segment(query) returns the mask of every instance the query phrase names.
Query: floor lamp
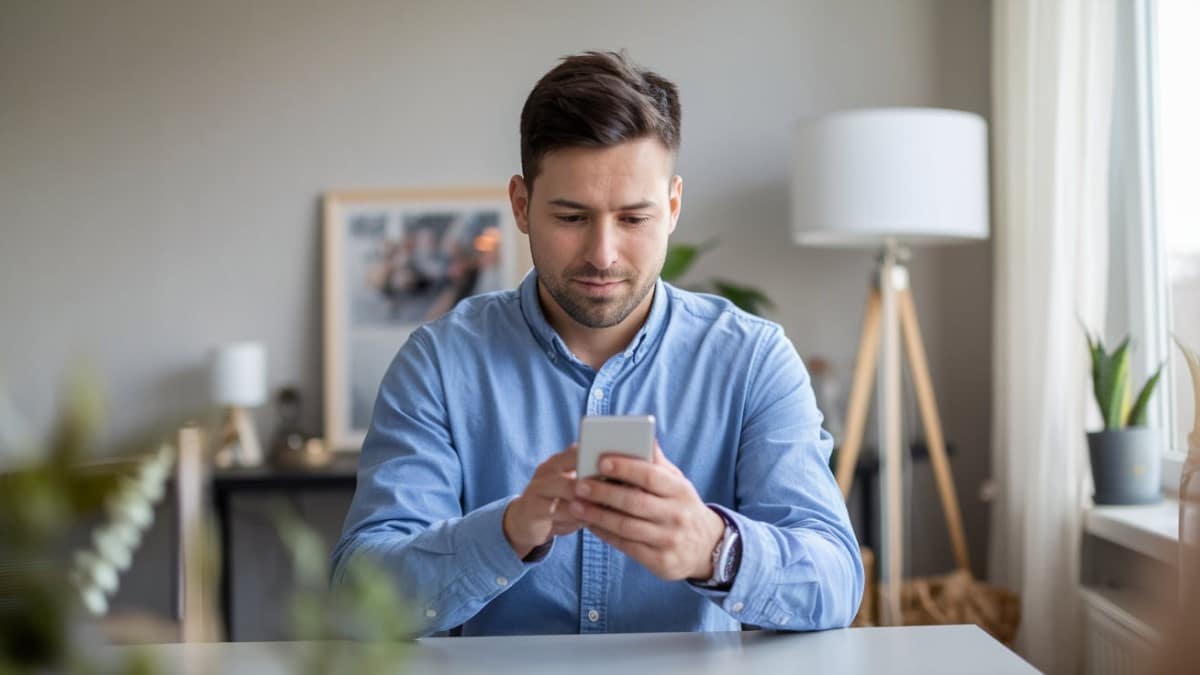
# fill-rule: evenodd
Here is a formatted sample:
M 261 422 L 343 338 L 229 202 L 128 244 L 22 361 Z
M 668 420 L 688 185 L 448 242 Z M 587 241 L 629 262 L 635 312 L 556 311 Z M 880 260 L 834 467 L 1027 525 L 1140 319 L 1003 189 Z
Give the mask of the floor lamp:
M 796 131 L 792 191 L 792 232 L 795 243 L 805 246 L 874 249 L 880 251 L 867 301 L 836 474 L 843 494 L 848 495 L 862 440 L 873 379 L 878 376 L 877 402 L 881 476 L 882 538 L 879 554 L 880 620 L 885 626 L 901 624 L 900 583 L 903 577 L 902 468 L 904 442 L 901 418 L 901 339 L 907 353 L 932 464 L 957 563 L 970 569 L 958 505 L 952 484 L 938 412 L 907 274 L 908 246 L 986 239 L 988 235 L 987 126 L 980 116 L 958 111 L 921 108 L 884 108 L 841 112 L 802 122 Z

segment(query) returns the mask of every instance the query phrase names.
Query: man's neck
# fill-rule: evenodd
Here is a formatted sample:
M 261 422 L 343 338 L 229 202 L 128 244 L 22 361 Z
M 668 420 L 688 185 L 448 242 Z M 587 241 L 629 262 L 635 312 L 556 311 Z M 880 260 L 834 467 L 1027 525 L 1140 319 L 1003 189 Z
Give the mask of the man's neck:
M 620 324 L 605 328 L 593 328 L 580 324 L 565 312 L 538 281 L 537 289 L 539 302 L 548 322 L 563 340 L 569 350 L 583 362 L 597 370 L 611 357 L 627 347 L 647 320 L 656 290 L 652 290 Z

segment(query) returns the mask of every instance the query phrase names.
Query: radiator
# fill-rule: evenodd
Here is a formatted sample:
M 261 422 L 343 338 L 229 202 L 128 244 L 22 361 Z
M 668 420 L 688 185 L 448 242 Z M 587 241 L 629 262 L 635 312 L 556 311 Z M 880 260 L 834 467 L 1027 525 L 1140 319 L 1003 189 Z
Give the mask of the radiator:
M 1139 675 L 1145 672 L 1152 661 L 1158 639 L 1157 633 L 1131 610 L 1136 606 L 1136 598 L 1118 591 L 1091 589 L 1081 590 L 1085 611 L 1083 644 L 1084 652 L 1084 672 L 1090 675 Z

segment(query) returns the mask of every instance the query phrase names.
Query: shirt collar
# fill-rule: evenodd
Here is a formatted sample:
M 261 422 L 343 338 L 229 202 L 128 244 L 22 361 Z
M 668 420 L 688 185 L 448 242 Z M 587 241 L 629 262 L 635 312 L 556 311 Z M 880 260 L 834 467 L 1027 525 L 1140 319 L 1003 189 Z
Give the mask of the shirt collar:
M 518 289 L 521 310 L 528 326 L 540 345 L 549 357 L 554 358 L 556 352 L 564 356 L 573 356 L 558 333 L 548 322 L 541 307 L 538 295 L 538 283 L 536 269 L 531 269 L 526 275 Z M 639 363 L 665 329 L 669 303 L 667 285 L 660 279 L 656 279 L 650 311 L 644 323 L 625 350 L 625 356 Z

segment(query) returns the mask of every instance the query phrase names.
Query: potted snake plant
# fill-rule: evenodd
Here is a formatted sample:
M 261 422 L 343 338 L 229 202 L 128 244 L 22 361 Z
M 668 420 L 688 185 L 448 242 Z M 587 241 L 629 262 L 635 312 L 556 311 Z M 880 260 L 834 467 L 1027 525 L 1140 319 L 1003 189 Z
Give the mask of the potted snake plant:
M 1162 365 L 1148 378 L 1135 399 L 1131 397 L 1132 387 L 1130 368 L 1131 345 L 1128 337 L 1111 353 L 1107 352 L 1099 337 L 1088 334 L 1087 339 L 1091 358 L 1094 395 L 1104 422 L 1104 429 L 1087 434 L 1095 493 L 1095 504 L 1122 505 L 1157 503 L 1161 498 L 1161 456 L 1163 442 L 1160 430 L 1147 426 L 1148 404 L 1161 374 Z

